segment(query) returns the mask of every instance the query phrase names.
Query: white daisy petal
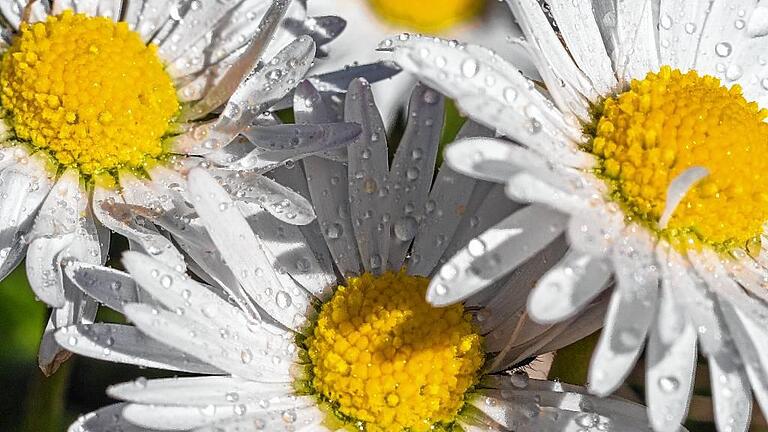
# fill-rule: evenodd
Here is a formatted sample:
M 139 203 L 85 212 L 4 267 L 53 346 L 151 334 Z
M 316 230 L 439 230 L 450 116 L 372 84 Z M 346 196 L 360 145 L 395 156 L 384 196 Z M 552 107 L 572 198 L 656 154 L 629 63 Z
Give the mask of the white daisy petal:
M 420 79 L 432 87 L 457 100 L 460 106 L 480 109 L 483 105 L 464 103 L 472 99 L 484 98 L 496 111 L 505 108 L 516 124 L 524 125 L 534 123 L 538 124 L 534 129 L 540 129 L 575 140 L 580 139 L 581 133 L 574 125 L 566 121 L 562 112 L 553 106 L 551 102 L 536 89 L 532 82 L 521 75 L 515 67 L 506 62 L 503 58 L 484 48 L 473 45 L 462 45 L 459 50 L 454 43 L 432 38 L 419 38 L 410 35 L 405 42 L 396 42 L 387 39 L 379 46 L 385 49 L 394 49 L 395 61 L 405 69 L 418 75 Z M 467 111 L 477 121 L 496 128 L 504 131 L 512 137 L 521 138 L 521 143 L 534 145 L 536 138 L 527 138 L 508 123 L 501 122 L 488 125 L 483 112 Z
M 144 334 L 132 326 L 113 324 L 100 324 L 80 324 L 62 328 L 55 333 L 55 339 L 63 347 L 78 354 L 97 359 L 120 363 L 135 365 L 141 367 L 206 374 L 223 374 L 221 370 L 162 343 Z
M 656 314 L 660 276 L 653 251 L 653 240 L 643 227 L 630 226 L 623 240 L 613 251 L 611 259 L 615 271 L 616 287 L 612 296 L 603 332 L 593 355 L 590 367 L 589 386 L 591 392 L 601 396 L 605 396 L 615 391 L 630 372 L 641 352 L 649 329 Z
M 445 164 L 440 168 L 425 205 L 423 218 L 413 243 L 412 254 L 408 267 L 409 274 L 427 276 L 431 275 L 463 219 L 477 186 L 478 180 L 458 173 Z M 492 135 L 491 131 L 470 121 L 464 125 L 458 136 L 475 135 L 487 136 Z
M 227 336 L 228 329 L 217 329 L 199 324 L 181 315 L 161 309 L 157 309 L 141 304 L 125 305 L 125 314 L 143 333 L 176 349 L 198 358 L 211 365 L 234 375 L 251 380 L 273 382 L 290 382 L 289 370 L 293 362 L 280 351 L 264 353 L 256 347 L 252 350 L 249 344 L 221 336 L 221 331 Z
M 146 379 L 110 386 L 107 391 L 110 397 L 135 403 L 191 406 L 251 404 L 290 395 L 295 391 L 291 383 L 271 383 L 251 381 L 229 376 L 205 376 L 146 380 Z
M 447 262 L 473 239 L 500 222 L 513 213 L 525 207 L 520 204 L 507 199 L 504 189 L 501 185 L 496 185 L 481 181 L 477 183 L 470 200 L 463 213 L 463 217 L 453 236 L 439 261 L 441 263 Z
M 448 146 L 445 152 L 445 159 L 451 168 L 470 177 L 496 183 L 504 183 L 511 177 L 523 170 L 525 166 L 533 164 L 541 166 L 547 163 L 543 158 L 516 144 L 489 137 L 473 137 L 459 140 Z
M 703 7 L 698 3 L 693 1 L 661 0 L 659 4 L 659 49 L 661 64 L 670 65 L 685 72 L 693 68 L 695 64 L 699 42 L 708 16 L 712 7 Z
M 445 105 L 443 96 L 428 87 L 419 84 L 413 90 L 408 109 L 408 123 L 393 160 L 389 175 L 390 210 L 393 236 L 390 237 L 388 267 L 396 270 L 401 267 L 410 248 L 412 242 L 417 233 L 420 222 L 424 219 L 426 209 L 413 204 L 426 202 L 434 177 L 435 165 L 442 133 Z
M 229 193 L 240 201 L 251 202 L 258 205 L 282 222 L 293 225 L 305 225 L 313 221 L 316 217 L 312 204 L 305 198 L 296 192 L 280 184 L 269 178 L 253 172 L 244 172 L 216 169 L 210 171 L 216 175 L 228 189 Z
M 388 61 L 378 61 L 380 62 L 358 65 L 354 64 L 335 71 L 308 77 L 308 81 L 315 87 L 324 91 L 340 93 L 345 93 L 352 81 L 359 78 L 363 78 L 369 83 L 373 83 L 383 81 L 393 77 L 400 72 L 400 68 Z
M 699 274 L 708 278 L 706 280 L 720 300 L 718 304 L 722 315 L 722 319 L 728 329 L 728 333 L 739 352 L 743 366 L 751 384 L 754 395 L 763 410 L 768 407 L 768 376 L 766 372 L 768 368 L 768 349 L 763 342 L 768 338 L 768 333 L 762 324 L 764 319 L 763 311 L 764 306 L 741 290 L 734 282 L 727 277 L 725 271 L 719 263 L 717 255 L 712 252 L 705 252 L 701 254 L 690 254 L 690 259 L 699 269 Z M 726 351 L 724 355 L 731 356 L 732 352 Z
M 602 296 L 594 303 L 589 306 L 581 313 L 567 322 L 559 324 L 553 327 L 551 338 L 546 344 L 539 343 L 534 345 L 522 354 L 524 356 L 520 360 L 524 359 L 541 352 L 550 352 L 559 350 L 580 340 L 594 333 L 603 327 L 604 318 L 608 310 L 609 302 L 606 296 Z
M 15 31 L 18 29 L 21 22 L 23 10 L 25 5 L 25 2 L 21 0 L 12 0 L 7 2 L 3 2 L 0 6 L 0 13 L 5 20 L 10 24 L 11 30 Z
M 257 70 L 238 86 L 230 98 L 213 131 L 220 137 L 214 147 L 218 147 L 226 144 L 263 112 L 271 106 L 285 97 L 306 74 L 313 63 L 315 52 L 315 43 L 307 36 L 301 36 L 282 50 L 261 68 Z M 208 97 L 199 104 L 205 104 Z
M 327 159 L 311 156 L 302 161 L 306 176 L 308 189 L 314 206 L 320 228 L 335 263 L 342 274 L 356 274 L 361 268 L 360 258 L 351 218 L 349 217 L 347 180 L 349 171 L 345 165 Z M 305 81 L 298 85 L 295 96 L 294 109 L 297 123 L 317 123 L 338 121 L 343 114 L 336 111 L 309 82 Z
M 763 411 L 768 410 L 768 378 L 765 371 L 768 370 L 768 351 L 764 345 L 764 341 L 768 338 L 764 326 L 757 325 L 754 320 L 742 312 L 739 307 L 732 305 L 731 300 L 739 303 L 751 301 L 743 297 L 743 293 L 733 290 L 733 292 L 718 293 L 729 300 L 720 302 L 720 306 L 723 318 L 728 328 L 729 332 L 738 351 L 753 391 L 754 396 Z
M 547 205 L 556 210 L 569 214 L 576 214 L 585 209 L 588 205 L 582 196 L 564 191 L 553 186 L 549 183 L 542 181 L 540 176 L 536 176 L 526 172 L 518 172 L 508 179 L 505 189 L 507 196 L 516 201 L 523 203 L 538 203 Z
M 279 432 L 328 432 L 332 431 L 321 424 L 327 415 L 322 410 L 308 403 L 301 405 L 302 400 L 300 399 L 294 408 L 282 410 L 272 410 L 263 414 L 248 415 L 241 417 L 215 423 L 194 430 L 194 432 L 258 432 L 264 430 Z
M 295 36 L 306 35 L 310 36 L 318 46 L 324 45 L 335 39 L 342 33 L 346 26 L 346 22 L 343 18 L 336 16 L 317 16 L 307 20 L 287 18 L 283 24 L 286 29 Z
M 300 194 L 304 198 L 311 199 L 311 194 L 303 163 L 281 167 L 274 170 L 269 173 L 270 178 L 284 185 Z M 313 252 L 320 265 L 332 272 L 331 267 L 332 267 L 333 259 L 328 248 L 316 218 L 310 224 L 299 226 L 300 231 L 304 236 L 307 244 Z M 346 155 L 346 149 L 342 152 Z
M 255 157 L 280 162 L 287 160 L 297 160 L 311 154 L 336 149 L 343 146 L 345 147 L 360 135 L 360 126 L 353 123 L 327 123 L 318 125 L 306 124 L 298 124 L 267 126 L 250 126 L 241 133 L 249 139 L 252 144 L 257 147 Z M 239 162 L 236 166 L 246 168 Z
M 124 305 L 128 303 L 135 303 L 140 301 L 139 291 L 141 290 L 128 274 L 109 268 L 81 262 L 76 262 L 68 265 L 64 268 L 66 276 L 81 290 L 101 303 L 120 313 Z
M 281 0 L 273 2 L 259 24 L 258 31 L 254 35 L 244 53 L 231 66 L 220 80 L 206 93 L 205 98 L 192 106 L 187 112 L 182 115 L 181 121 L 185 121 L 200 118 L 220 106 L 229 99 L 239 93 L 254 77 L 243 82 L 244 78 L 251 72 L 258 63 L 262 56 L 266 47 L 274 36 L 291 2 L 290 0 Z
M 193 198 L 193 203 L 213 241 L 218 247 L 224 259 L 239 282 L 260 307 L 282 324 L 291 329 L 299 329 L 306 321 L 306 315 L 311 309 L 309 294 L 302 290 L 287 291 L 281 285 L 265 252 L 261 243 L 255 236 L 247 222 L 229 196 L 207 172 L 201 169 L 193 169 L 188 176 L 189 182 L 188 187 Z M 246 255 L 242 251 L 249 251 Z
M 715 423 L 720 431 L 744 432 L 748 430 L 752 417 L 752 401 L 751 388 L 745 372 L 742 367 L 736 360 L 733 355 L 737 348 L 729 341 L 727 350 L 722 350 L 715 354 L 708 357 L 708 362 L 710 373 L 710 382 L 715 383 L 712 387 L 714 406 Z
M 612 65 L 604 46 L 601 34 L 596 22 L 591 2 L 573 2 L 565 0 L 558 0 L 549 3 L 553 18 L 556 20 L 560 33 L 564 39 L 570 53 L 581 70 L 588 76 L 597 92 L 604 95 L 616 90 L 618 85 Z
M 29 234 L 30 246 L 27 255 L 27 275 L 32 289 L 41 300 L 54 307 L 63 307 L 65 300 L 61 266 L 62 260 L 71 255 L 69 250 L 78 234 L 78 230 L 86 231 L 84 215 L 88 204 L 88 196 L 77 172 L 69 169 L 60 178 L 40 208 L 32 229 Z M 94 260 L 99 262 L 100 248 Z M 89 255 L 78 257 L 79 259 L 88 259 Z
M 446 264 L 448 271 L 443 271 L 431 281 L 427 296 L 428 301 L 437 306 L 455 303 L 484 288 L 531 257 L 561 234 L 565 227 L 566 217 L 543 206 L 532 205 L 513 214 L 473 240 Z
M 185 269 L 184 258 L 167 238 L 163 236 L 150 224 L 141 224 L 134 215 L 115 205 L 124 202 L 116 190 L 109 189 L 97 184 L 94 188 L 93 197 L 93 209 L 95 217 L 107 228 L 126 237 L 136 245 L 151 255 L 174 267 Z
M 722 263 L 728 270 L 733 279 L 752 295 L 768 303 L 768 290 L 764 289 L 768 281 L 768 270 L 759 263 L 755 261 L 742 250 L 737 250 L 733 253 L 735 261 L 728 260 Z
M 136 282 L 167 309 L 180 314 L 203 325 L 224 328 L 237 324 L 235 328 L 228 331 L 233 339 L 237 339 L 244 343 L 250 343 L 254 348 L 261 348 L 267 337 L 288 337 L 289 333 L 270 324 L 253 322 L 238 309 L 219 297 L 207 287 L 145 255 L 130 251 L 124 253 L 122 261 Z M 249 328 L 247 332 L 239 332 L 237 328 Z
M 532 0 L 524 0 L 519 2 L 511 1 L 507 2 L 520 24 L 521 28 L 527 39 L 537 49 L 533 52 L 545 60 L 547 66 L 544 70 L 551 69 L 551 77 L 562 81 L 565 85 L 550 80 L 546 73 L 543 77 L 549 89 L 555 92 L 559 92 L 558 87 L 571 87 L 587 99 L 593 101 L 597 98 L 598 94 L 587 76 L 577 66 L 572 60 L 545 15 L 540 4 Z M 556 96 L 555 99 L 560 99 L 561 109 L 570 109 L 575 112 L 576 105 L 582 105 L 583 101 L 567 101 Z M 560 92 L 562 98 L 566 93 Z
M 186 12 L 182 20 L 177 23 L 168 34 L 163 41 L 158 44 L 158 55 L 167 62 L 170 63 L 180 56 L 184 55 L 200 38 L 204 38 L 210 32 L 231 12 L 231 8 L 212 3 L 201 2 L 195 7 L 189 7 Z M 284 2 L 286 6 L 290 4 L 290 1 Z M 277 17 L 278 22 L 281 19 Z
M 621 232 L 625 228 L 624 215 L 615 203 L 602 204 L 604 203 L 596 203 L 596 207 L 591 207 L 571 216 L 568 225 L 567 235 L 571 245 L 575 249 L 589 255 L 607 257 L 615 242 L 621 238 Z
M 674 178 L 670 183 L 667 190 L 664 211 L 660 217 L 658 223 L 659 227 L 663 229 L 667 227 L 669 221 L 680 203 L 686 195 L 696 184 L 709 175 L 709 170 L 700 166 L 693 166 L 685 170 Z
M 601 399 L 584 393 L 582 389 L 569 386 L 568 390 L 550 391 L 543 389 L 513 387 L 502 390 L 484 390 L 476 397 L 469 402 L 508 429 L 524 431 L 569 431 L 574 432 L 591 428 L 599 430 L 603 427 L 614 428 L 618 430 L 643 432 L 647 431 L 647 420 L 644 408 L 640 405 L 618 399 Z
M 53 184 L 52 178 L 46 168 L 47 159 L 38 154 L 27 157 L 25 152 L 21 152 L 17 155 L 17 163 L 0 172 L 0 194 L 3 198 L 3 204 L 0 208 L 0 263 L 0 276 L 4 277 L 11 272 L 22 259 L 26 250 L 26 243 L 22 241 L 21 234 L 28 232 L 35 216 L 41 204 L 46 197 Z
M 657 11 L 658 4 L 657 0 L 638 0 L 640 1 L 622 2 L 616 2 L 616 29 L 618 41 L 618 48 L 614 62 L 614 68 L 623 83 L 629 83 L 631 79 L 644 77 L 650 71 L 655 71 L 659 69 L 659 56 L 657 47 L 655 15 Z
M 286 273 L 290 275 L 288 282 L 297 283 L 317 298 L 322 299 L 327 298 L 336 282 L 336 277 L 329 262 L 321 264 L 308 244 L 306 239 L 299 227 L 283 223 L 275 219 L 261 209 L 248 213 L 248 221 L 254 231 L 258 234 L 260 239 L 274 257 L 279 269 L 276 273 Z M 284 281 L 283 286 L 291 286 Z
M 553 269 L 543 276 L 531 293 L 528 299 L 528 311 L 533 319 L 542 323 L 555 323 L 572 317 L 605 289 L 611 274 L 608 262 L 595 257 L 571 250 L 563 258 Z
M 513 108 L 488 99 L 486 96 L 466 95 L 459 98 L 457 102 L 461 111 L 469 113 L 474 120 L 488 127 L 496 129 L 499 133 L 525 145 L 531 150 L 543 156 L 546 160 L 572 167 L 589 168 L 594 164 L 594 158 L 577 147 L 572 140 L 551 129 L 543 127 L 538 117 L 525 117 Z
M 360 123 L 363 130 L 358 140 L 348 147 L 349 161 L 348 173 L 350 216 L 354 222 L 353 226 L 363 266 L 368 272 L 380 272 L 386 269 L 390 238 L 390 223 L 384 216 L 390 212 L 390 201 L 394 192 L 389 190 L 388 177 L 388 156 L 386 130 L 373 98 L 370 86 L 365 80 L 353 80 L 349 87 L 345 107 L 345 121 Z
M 696 330 L 686 317 L 682 308 L 675 302 L 673 294 L 669 291 L 676 289 L 666 273 L 662 280 L 660 305 L 657 314 L 656 323 L 651 329 L 647 350 L 646 399 L 650 419 L 655 431 L 661 432 L 676 429 L 687 413 L 693 388 L 693 380 L 696 363 Z
M 80 417 L 68 428 L 67 432 L 104 432 L 110 430 L 119 430 L 123 432 L 155 432 L 135 425 L 122 418 L 122 412 L 127 404 L 120 403 L 107 406 L 98 410 L 84 415 Z
M 252 404 L 241 404 L 234 407 L 227 405 L 223 406 L 211 405 L 203 407 L 130 404 L 123 410 L 123 416 L 129 421 L 139 426 L 164 430 L 185 431 L 200 428 L 204 430 L 210 425 L 215 428 L 208 430 L 219 431 L 213 425 L 219 422 L 223 422 L 229 419 L 242 419 L 238 412 L 250 413 L 254 416 L 272 416 L 279 418 L 283 411 L 292 410 L 309 406 L 315 401 L 308 397 L 285 397 L 269 402 L 269 408 L 261 408 L 258 403 Z M 250 420 L 251 425 L 254 420 Z
M 72 233 L 50 238 L 40 238 L 34 241 L 27 252 L 26 271 L 30 286 L 37 297 L 51 307 L 59 308 L 64 306 L 66 300 L 62 280 L 61 266 L 65 251 L 72 243 L 74 236 Z
M 503 284 L 492 297 L 474 302 L 476 295 L 466 300 L 467 305 L 479 304 L 483 309 L 478 313 L 477 322 L 483 333 L 487 333 L 485 337 L 486 350 L 493 352 L 498 350 L 492 348 L 500 344 L 506 344 L 512 341 L 512 336 L 520 313 L 524 312 L 529 292 L 535 287 L 537 282 L 551 267 L 552 263 L 561 259 L 567 249 L 567 244 L 561 238 L 551 243 L 536 255 L 516 268 L 508 277 L 503 280 Z

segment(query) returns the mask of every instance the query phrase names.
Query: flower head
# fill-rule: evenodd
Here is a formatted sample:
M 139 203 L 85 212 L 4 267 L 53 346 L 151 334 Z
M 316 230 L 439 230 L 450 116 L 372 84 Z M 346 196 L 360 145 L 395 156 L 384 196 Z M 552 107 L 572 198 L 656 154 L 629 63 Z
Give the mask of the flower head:
M 508 1 L 527 38 L 520 40 L 537 65 L 538 74 L 526 77 L 501 57 L 481 47 L 408 35 L 383 41 L 381 49 L 392 50 L 402 66 L 457 100 L 458 105 L 476 121 L 495 129 L 510 140 L 469 139 L 451 146 L 445 158 L 460 173 L 505 184 L 509 198 L 531 205 L 513 213 L 457 253 L 432 282 L 428 295 L 433 304 L 450 304 L 482 290 L 513 270 L 565 233 L 570 250 L 530 291 L 527 310 L 536 321 L 547 324 L 571 319 L 604 293 L 611 295 L 603 332 L 591 364 L 590 391 L 605 396 L 621 385 L 647 341 L 647 401 L 654 430 L 672 430 L 685 417 L 692 389 L 697 345 L 709 359 L 717 422 L 719 430 L 747 430 L 753 394 L 764 409 L 768 406 L 764 375 L 766 363 L 764 320 L 766 307 L 763 228 L 766 221 L 764 193 L 767 179 L 761 164 L 766 149 L 765 94 L 758 51 L 764 31 L 764 9 L 756 4 L 742 10 L 720 2 L 703 5 L 696 2 L 662 3 L 658 9 L 649 1 L 608 3 L 553 1 L 546 12 L 537 1 Z M 518 287 L 525 296 L 529 287 Z
M 283 217 L 294 215 L 295 223 L 304 223 L 297 209 L 310 204 L 289 191 L 262 178 L 260 174 L 280 164 L 320 150 L 343 145 L 360 131 L 354 125 L 329 125 L 307 128 L 280 125 L 268 111 L 291 93 L 313 64 L 317 43 L 307 35 L 295 37 L 285 26 L 307 28 L 306 12 L 301 5 L 291 6 L 290 1 L 269 2 L 259 0 L 218 3 L 187 1 L 163 8 L 145 1 L 30 2 L 22 11 L 18 1 L 0 8 L 7 25 L 0 64 L 0 195 L 0 278 L 6 277 L 25 257 L 29 282 L 37 297 L 54 308 L 40 351 L 40 367 L 51 374 L 68 355 L 52 340 L 55 329 L 78 322 L 91 322 L 96 314 L 96 302 L 81 295 L 63 278 L 62 265 L 75 261 L 97 264 L 106 262 L 111 231 L 127 236 L 135 248 L 148 252 L 174 267 L 184 269 L 186 264 L 176 245 L 152 224 L 112 210 L 123 202 L 162 210 L 185 205 L 186 198 L 177 192 L 187 171 L 194 166 L 227 170 L 231 175 L 248 169 L 251 194 L 269 188 L 271 199 L 262 200 L 267 209 Z M 339 79 L 336 73 L 315 78 L 320 81 Z M 275 201 L 283 202 L 279 208 L 269 205 Z M 245 181 L 233 181 L 243 189 Z

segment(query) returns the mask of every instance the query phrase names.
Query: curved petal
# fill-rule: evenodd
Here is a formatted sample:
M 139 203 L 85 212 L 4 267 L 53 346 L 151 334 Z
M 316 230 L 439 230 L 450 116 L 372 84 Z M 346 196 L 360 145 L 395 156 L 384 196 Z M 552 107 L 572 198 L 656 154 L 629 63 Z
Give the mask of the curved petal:
M 388 152 L 386 132 L 381 116 L 374 100 L 370 85 L 365 80 L 357 79 L 350 84 L 345 104 L 345 120 L 361 124 L 363 131 L 359 139 L 348 148 L 349 165 L 348 170 L 349 209 L 363 267 L 366 271 L 379 273 L 386 270 L 390 241 L 390 223 L 385 216 L 389 212 L 392 198 L 388 182 Z
M 572 317 L 601 293 L 607 287 L 607 283 L 611 275 L 610 266 L 605 260 L 571 250 L 564 257 L 557 265 L 540 279 L 528 298 L 527 308 L 532 318 L 536 321 L 542 323 L 556 323 Z
M 195 208 L 215 245 L 239 282 L 257 304 L 271 316 L 289 329 L 300 329 L 306 322 L 307 316 L 312 309 L 309 293 L 299 288 L 286 292 L 275 272 L 275 263 L 271 261 L 265 252 L 263 244 L 258 240 L 240 211 L 233 203 L 228 193 L 221 188 L 213 177 L 205 170 L 198 168 L 191 170 L 188 177 L 188 186 Z
M 484 233 L 472 240 L 450 260 L 432 281 L 427 294 L 428 302 L 438 306 L 454 303 L 470 296 L 516 268 L 547 245 L 563 232 L 567 217 L 542 206 L 532 205 L 510 215 L 510 216 Z
M 63 347 L 78 354 L 101 360 L 134 365 L 145 368 L 152 368 L 203 374 L 224 374 L 221 370 L 147 336 L 132 326 L 113 324 L 82 324 L 63 327 L 55 333 L 55 339 Z
M 431 189 L 444 121 L 444 97 L 435 91 L 421 84 L 417 84 L 412 93 L 408 108 L 408 120 L 405 131 L 396 151 L 389 174 L 390 211 L 392 224 L 392 235 L 390 241 L 388 262 L 391 269 L 398 269 L 402 267 L 411 244 L 424 218 L 425 208 L 419 204 L 425 202 Z

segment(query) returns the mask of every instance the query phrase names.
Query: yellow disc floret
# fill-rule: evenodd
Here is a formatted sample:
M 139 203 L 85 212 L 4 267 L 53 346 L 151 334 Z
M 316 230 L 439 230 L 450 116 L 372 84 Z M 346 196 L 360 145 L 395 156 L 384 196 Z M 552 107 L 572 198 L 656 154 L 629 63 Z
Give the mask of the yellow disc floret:
M 61 165 L 78 167 L 84 175 L 123 167 L 138 168 L 148 159 L 155 158 L 163 153 L 162 138 L 168 131 L 180 107 L 172 81 L 158 58 L 155 46 L 145 44 L 138 34 L 129 30 L 126 23 L 116 23 L 108 18 L 87 16 L 66 11 L 62 15 L 49 17 L 45 22 L 22 25 L 19 34 L 3 57 L 0 73 L 1 101 L 7 121 L 12 127 L 18 139 L 30 142 L 34 147 L 49 151 Z
M 402 26 L 419 31 L 431 32 L 443 30 L 477 15 L 482 9 L 485 2 L 481 0 L 423 0 L 417 1 L 395 0 L 369 0 L 370 5 L 377 14 L 384 19 L 396 25 Z
M 614 98 L 605 100 L 592 132 L 591 151 L 601 162 L 597 173 L 609 182 L 615 199 L 624 205 L 631 217 L 645 222 L 679 243 L 701 242 L 724 250 L 746 246 L 761 234 L 768 215 L 768 126 L 765 122 L 768 112 L 745 99 L 738 85 L 726 89 L 714 76 L 700 76 L 695 72 L 682 73 L 665 66 L 657 73 L 650 73 L 642 80 L 633 80 L 630 89 Z M 675 211 L 666 229 L 660 230 L 657 222 L 664 211 L 667 190 L 671 182 L 685 170 L 699 165 L 709 170 L 709 175 L 690 189 Z
M 464 403 L 465 393 L 476 383 L 478 371 L 484 360 L 481 339 L 461 304 L 439 309 L 431 306 L 424 299 L 429 279 L 391 272 L 380 276 L 365 275 L 348 279 L 348 286 L 339 286 L 333 298 L 324 305 L 306 345 L 311 362 L 312 386 L 344 416 L 364 423 L 366 431 L 423 431 L 440 429 L 453 421 Z

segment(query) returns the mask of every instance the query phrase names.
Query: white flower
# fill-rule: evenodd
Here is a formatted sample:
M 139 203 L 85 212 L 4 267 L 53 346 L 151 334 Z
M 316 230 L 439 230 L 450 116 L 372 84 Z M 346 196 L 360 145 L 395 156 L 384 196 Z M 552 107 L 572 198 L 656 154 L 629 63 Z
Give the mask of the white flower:
M 346 143 L 360 131 L 356 125 L 324 125 L 311 128 L 280 124 L 272 114 L 262 114 L 291 94 L 296 83 L 305 77 L 315 59 L 316 42 L 300 32 L 310 20 L 301 5 L 291 6 L 290 1 L 241 0 L 220 2 L 80 1 L 28 2 L 15 0 L 0 5 L 7 28 L 3 30 L 1 79 L 2 105 L 0 169 L 0 278 L 6 277 L 26 256 L 27 276 L 36 295 L 54 309 L 40 348 L 40 367 L 51 374 L 67 356 L 52 339 L 55 328 L 95 319 L 96 303 L 78 294 L 62 277 L 61 264 L 74 260 L 103 265 L 108 255 L 110 230 L 126 236 L 134 249 L 146 251 L 174 267 L 184 269 L 184 259 L 169 240 L 154 227 L 110 212 L 112 205 L 123 202 L 161 209 L 183 204 L 185 198 L 177 192 L 187 169 L 199 165 L 233 174 L 240 170 L 250 170 L 250 176 L 238 182 L 251 185 L 241 198 L 257 196 L 269 211 L 277 211 L 273 203 L 288 200 L 279 210 L 283 218 L 293 214 L 295 223 L 307 223 L 313 217 L 309 204 L 294 193 L 257 174 L 291 160 Z M 314 78 L 319 83 L 332 83 L 344 75 L 330 74 Z M 265 201 L 262 195 L 266 188 L 272 193 Z
M 655 431 L 672 430 L 685 417 L 691 396 L 697 348 L 708 358 L 717 425 L 720 431 L 745 431 L 750 420 L 753 393 L 765 413 L 768 408 L 768 314 L 763 226 L 768 216 L 762 195 L 767 185 L 763 167 L 768 141 L 764 120 L 768 91 L 763 50 L 768 20 L 763 3 L 668 1 L 571 2 L 551 1 L 546 12 L 535 0 L 509 1 L 526 37 L 525 45 L 538 66 L 539 76 L 526 78 L 511 64 L 486 49 L 414 36 L 384 40 L 380 48 L 393 51 L 398 64 L 457 100 L 459 107 L 474 119 L 512 140 L 468 139 L 448 149 L 446 157 L 453 169 L 476 178 L 506 184 L 507 194 L 517 202 L 530 203 L 475 239 L 477 254 L 470 245 L 447 262 L 448 276 L 434 279 L 428 295 L 435 305 L 449 304 L 478 293 L 565 234 L 570 250 L 533 288 L 528 299 L 528 311 L 537 322 L 552 323 L 570 319 L 597 298 L 612 297 L 600 341 L 592 359 L 589 390 L 603 396 L 616 389 L 630 371 L 647 340 L 647 403 Z M 526 297 L 530 286 L 512 288 Z
M 322 123 L 344 119 L 362 124 L 362 138 L 348 148 L 348 165 L 314 156 L 273 172 L 274 177 L 313 199 L 319 222 L 299 227 L 279 221 L 253 205 L 236 202 L 206 170 L 191 170 L 188 186 L 193 206 L 188 216 L 170 213 L 155 215 L 157 222 L 197 249 L 198 276 L 211 284 L 200 283 L 150 256 L 128 251 L 123 260 L 129 274 L 88 264 L 67 266 L 69 277 L 90 296 L 123 313 L 136 325 L 90 324 L 62 328 L 55 337 L 67 349 L 100 359 L 201 374 L 197 377 L 137 381 L 110 387 L 109 394 L 123 402 L 84 416 L 70 428 L 71 432 L 122 430 L 268 431 L 287 430 L 322 431 L 361 428 L 368 430 L 445 430 L 451 425 L 465 430 L 534 431 L 585 428 L 647 431 L 644 408 L 625 401 L 588 396 L 578 387 L 530 379 L 522 372 L 504 372 L 525 359 L 560 348 L 596 330 L 594 317 L 587 316 L 552 326 L 535 325 L 526 315 L 504 313 L 525 301 L 503 286 L 521 284 L 548 267 L 533 259 L 522 271 L 499 280 L 499 288 L 448 308 L 433 308 L 424 300 L 427 284 L 444 252 L 450 253 L 511 208 L 509 203 L 499 203 L 503 187 L 465 177 L 444 166 L 432 182 L 445 109 L 442 96 L 419 85 L 411 97 L 409 124 L 389 169 L 386 134 L 367 81 L 354 80 L 342 106 L 317 92 L 308 81 L 298 85 L 294 109 L 299 123 Z M 469 123 L 463 133 L 483 134 L 488 131 Z M 599 315 L 606 307 L 605 300 L 592 308 Z
M 320 16 L 329 14 L 342 16 L 346 22 L 345 30 L 334 43 L 334 48 L 323 65 L 318 66 L 322 70 L 334 70 L 350 64 L 375 62 L 386 58 L 375 50 L 377 42 L 388 36 L 402 31 L 425 32 L 447 38 L 485 44 L 503 53 L 509 58 L 516 58 L 530 70 L 535 70 L 526 59 L 523 63 L 526 54 L 520 47 L 509 42 L 521 34 L 510 12 L 503 3 L 492 0 L 423 0 L 418 2 L 399 0 L 313 0 L 308 2 L 308 9 L 313 15 Z M 386 124 L 392 124 L 398 113 L 406 108 L 407 96 L 415 81 L 411 75 L 401 74 L 391 80 L 387 86 L 373 89 Z

